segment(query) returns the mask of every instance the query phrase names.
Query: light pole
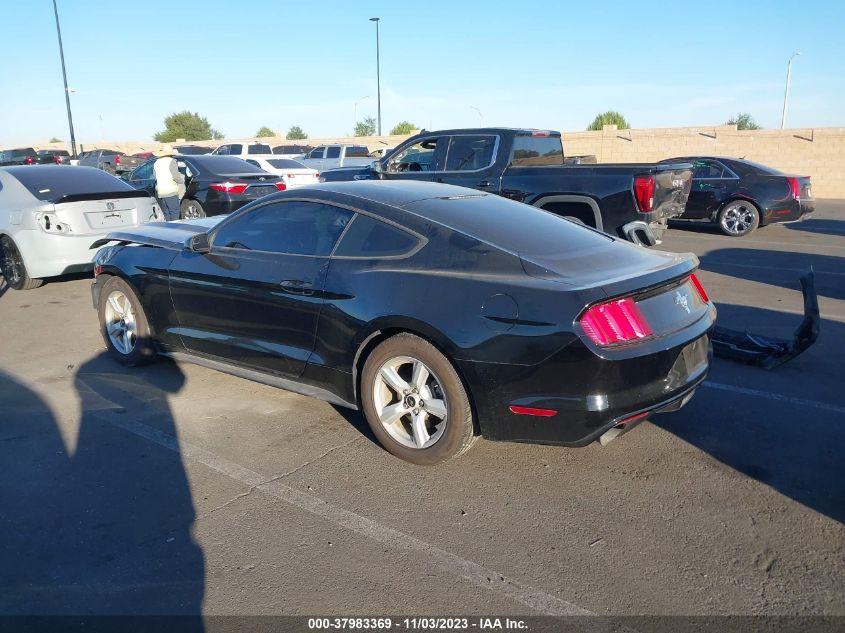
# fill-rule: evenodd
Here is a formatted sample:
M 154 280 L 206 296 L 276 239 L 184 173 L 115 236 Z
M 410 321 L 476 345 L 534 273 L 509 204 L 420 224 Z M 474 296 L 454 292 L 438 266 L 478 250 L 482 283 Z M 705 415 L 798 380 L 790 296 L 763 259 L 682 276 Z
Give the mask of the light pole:
M 56 0 L 53 0 L 54 9 L 60 53 L 61 64 L 62 68 L 64 87 L 69 128 L 72 152 L 72 158 L 76 159 L 77 156 L 75 138 L 71 111 L 65 66 L 62 40 L 56 2 Z
M 480 120 L 480 127 L 484 127 L 483 116 L 481 112 L 477 107 L 473 106 L 470 105 L 469 108 L 474 110 L 478 115 Z
M 355 116 L 354 123 L 356 126 L 358 122 L 357 117 L 357 107 L 360 102 L 369 98 L 369 96 L 366 96 L 362 97 L 358 100 L 354 102 L 354 108 Z
M 379 45 L 379 25 L 380 17 L 374 17 L 369 20 L 375 22 L 376 26 L 377 61 L 377 87 L 378 117 L 377 121 L 378 125 L 377 130 L 378 135 L 381 136 L 382 132 L 381 117 L 380 84 L 380 61 L 379 54 L 380 56 Z
M 782 115 L 781 129 L 785 128 L 788 99 L 789 88 L 790 84 L 791 72 L 791 64 L 794 57 L 801 55 L 801 51 L 796 51 L 791 56 L 788 61 L 786 82 Z

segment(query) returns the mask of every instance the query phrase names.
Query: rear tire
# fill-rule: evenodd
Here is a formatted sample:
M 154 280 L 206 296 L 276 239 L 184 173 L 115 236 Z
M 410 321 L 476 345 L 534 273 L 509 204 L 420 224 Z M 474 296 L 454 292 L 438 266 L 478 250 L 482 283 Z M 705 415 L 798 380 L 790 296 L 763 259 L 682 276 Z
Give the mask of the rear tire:
M 27 271 L 20 252 L 11 238 L 7 236 L 3 236 L 0 240 L 0 269 L 8 285 L 15 290 L 29 290 L 37 288 L 43 285 L 44 280 L 39 278 L 31 278 Z
M 433 465 L 460 455 L 468 450 L 476 439 L 470 402 L 462 382 L 451 362 L 431 344 L 420 337 L 407 333 L 401 333 L 380 343 L 366 360 L 361 378 L 361 398 L 363 410 L 368 423 L 381 444 L 387 451 L 404 460 L 419 465 Z
M 206 216 L 205 210 L 199 202 L 195 200 L 184 198 L 180 204 L 180 219 L 192 219 L 205 218 Z
M 110 355 L 121 364 L 131 366 L 147 364 L 155 359 L 156 351 L 150 335 L 149 324 L 143 308 L 135 291 L 127 282 L 118 277 L 113 277 L 104 284 L 99 297 L 98 312 L 101 332 Z
M 759 226 L 760 218 L 760 213 L 756 206 L 752 203 L 746 200 L 734 200 L 725 204 L 718 214 L 717 221 L 720 230 L 726 235 L 734 237 L 741 237 L 747 235 L 755 230 Z

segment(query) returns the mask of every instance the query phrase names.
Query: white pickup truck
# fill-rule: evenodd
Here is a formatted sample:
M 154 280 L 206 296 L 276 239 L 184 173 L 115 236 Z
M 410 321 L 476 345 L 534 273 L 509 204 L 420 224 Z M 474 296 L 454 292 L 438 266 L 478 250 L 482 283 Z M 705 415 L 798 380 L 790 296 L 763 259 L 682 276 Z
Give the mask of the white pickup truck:
M 373 160 L 369 155 L 369 149 L 362 145 L 338 145 L 320 145 L 299 160 L 306 166 L 321 172 L 327 170 L 341 167 L 368 166 Z
M 243 159 L 260 157 L 263 158 L 276 158 L 270 145 L 258 142 L 251 143 L 229 143 L 221 145 L 212 152 L 213 155 L 219 155 L 232 156 Z

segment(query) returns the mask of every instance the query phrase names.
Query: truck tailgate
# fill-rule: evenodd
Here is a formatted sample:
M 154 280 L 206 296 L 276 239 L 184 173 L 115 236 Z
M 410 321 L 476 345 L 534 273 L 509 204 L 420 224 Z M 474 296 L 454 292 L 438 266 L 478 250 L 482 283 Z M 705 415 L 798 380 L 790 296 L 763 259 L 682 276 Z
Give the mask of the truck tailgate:
M 688 163 L 672 163 L 674 164 L 658 165 L 652 167 L 651 171 L 654 178 L 654 187 L 652 212 L 656 213 L 659 220 L 677 217 L 683 213 L 690 193 L 692 180 L 692 166 Z

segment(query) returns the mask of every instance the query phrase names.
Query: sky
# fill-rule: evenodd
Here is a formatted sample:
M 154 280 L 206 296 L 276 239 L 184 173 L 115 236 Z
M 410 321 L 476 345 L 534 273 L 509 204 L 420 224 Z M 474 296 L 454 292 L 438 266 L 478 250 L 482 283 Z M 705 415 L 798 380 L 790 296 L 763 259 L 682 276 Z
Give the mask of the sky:
M 425 2 L 242 0 L 142 0 L 138 2 L 107 2 L 103 0 L 57 0 L 77 143 L 92 144 L 101 139 L 151 141 L 168 114 L 186 109 L 198 113 L 229 138 L 249 137 L 265 124 L 280 134 L 296 124 L 314 138 L 351 134 L 356 120 L 377 115 L 376 28 L 370 17 L 379 16 L 382 127 L 385 134 L 403 119 L 428 129 L 489 125 L 578 131 L 586 128 L 595 115 L 608 109 L 619 110 L 634 128 L 719 125 L 739 112 L 750 112 L 763 127 L 780 127 L 788 58 L 794 54 L 787 127 L 845 126 L 845 0 L 671 2 L 580 0 L 502 2 L 429 0 Z M 52 137 L 69 138 L 52 0 L 1 0 L 0 37 L 4 52 L 0 62 L 0 146 L 45 143 Z

